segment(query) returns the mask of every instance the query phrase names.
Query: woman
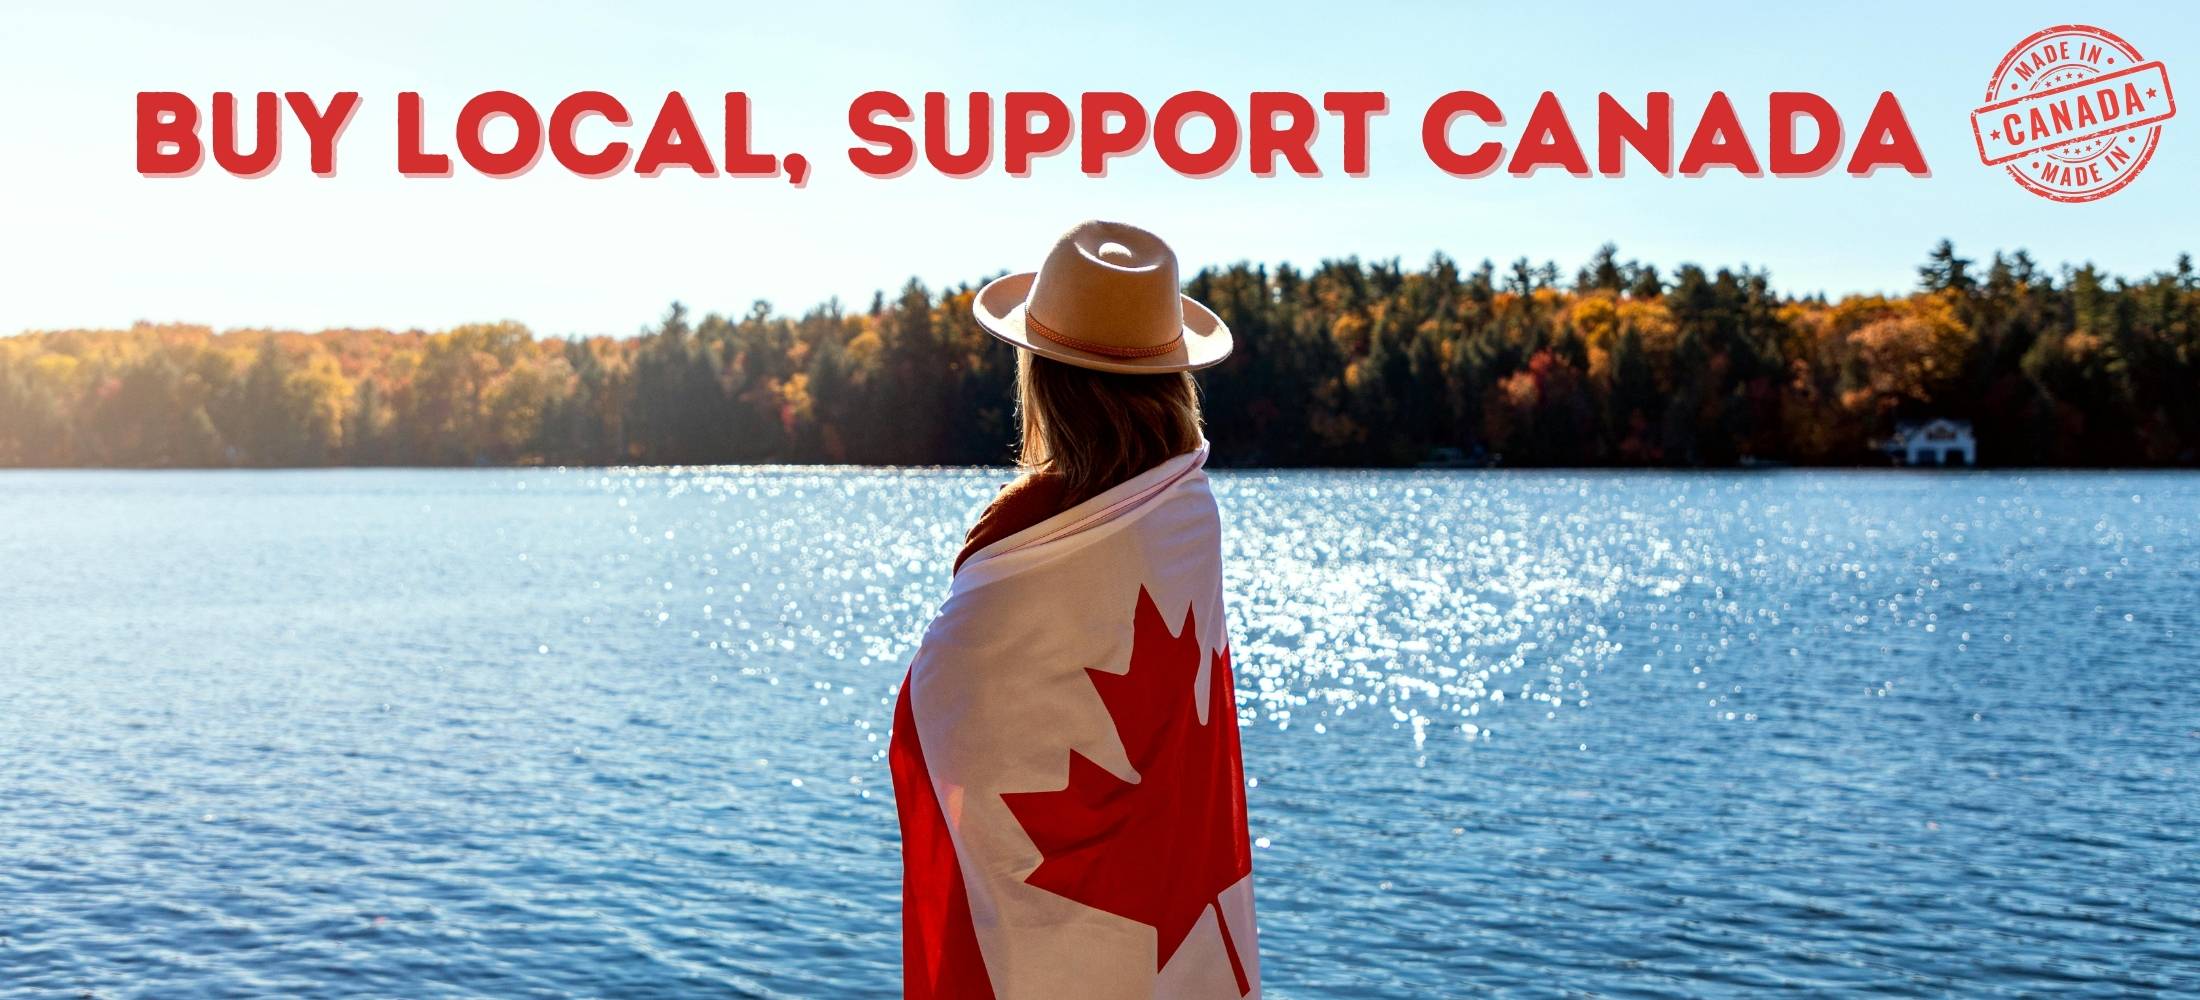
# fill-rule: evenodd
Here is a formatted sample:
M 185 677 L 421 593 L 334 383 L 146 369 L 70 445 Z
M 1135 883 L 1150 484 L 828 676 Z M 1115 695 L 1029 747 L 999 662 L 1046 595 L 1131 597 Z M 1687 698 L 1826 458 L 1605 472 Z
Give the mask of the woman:
M 1206 456 L 1192 371 L 1221 361 L 1231 350 L 1230 332 L 1210 310 L 1180 294 L 1174 255 L 1157 236 L 1128 225 L 1087 221 L 1061 236 L 1037 272 L 1009 275 L 984 287 L 973 304 L 980 325 L 1017 348 L 1022 473 L 979 518 L 958 558 L 950 594 L 925 636 L 901 690 L 890 753 L 903 832 L 905 995 L 911 998 L 1247 997 L 1260 990 L 1237 722 L 1221 591 L 1219 516 L 1202 467 Z

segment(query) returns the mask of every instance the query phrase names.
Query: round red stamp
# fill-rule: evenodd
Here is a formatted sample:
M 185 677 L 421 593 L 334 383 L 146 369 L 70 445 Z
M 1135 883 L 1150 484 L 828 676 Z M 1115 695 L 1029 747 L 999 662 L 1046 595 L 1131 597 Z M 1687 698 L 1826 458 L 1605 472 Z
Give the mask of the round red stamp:
M 2173 117 L 2176 108 L 2163 62 L 2144 60 L 2135 48 L 2113 33 L 2094 26 L 2071 24 L 2042 29 L 2018 43 L 1994 70 L 1983 105 L 1972 112 L 1971 120 L 1983 163 L 2002 166 L 2023 187 L 2043 197 L 2062 202 L 2092 201 L 2119 191 L 2137 177 L 2158 147 L 2163 122 Z

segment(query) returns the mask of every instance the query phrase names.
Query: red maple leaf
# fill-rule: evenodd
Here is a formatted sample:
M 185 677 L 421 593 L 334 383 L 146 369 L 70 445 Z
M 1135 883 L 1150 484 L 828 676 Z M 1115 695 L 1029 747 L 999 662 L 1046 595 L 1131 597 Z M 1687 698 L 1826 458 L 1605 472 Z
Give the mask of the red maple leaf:
M 1068 786 L 1056 791 L 1004 793 L 1004 802 L 1040 850 L 1044 860 L 1025 880 L 1029 884 L 1156 929 L 1158 971 L 1167 965 L 1207 907 L 1213 906 L 1241 997 L 1251 989 L 1218 896 L 1251 873 L 1234 688 L 1226 647 L 1214 655 L 1206 691 L 1196 690 L 1201 648 L 1191 607 L 1187 607 L 1181 632 L 1173 633 L 1143 587 L 1134 614 L 1133 648 L 1127 673 L 1086 670 L 1111 717 L 1137 779 L 1126 782 L 1075 750 L 1070 753 Z M 1204 699 L 1206 722 L 1198 717 Z

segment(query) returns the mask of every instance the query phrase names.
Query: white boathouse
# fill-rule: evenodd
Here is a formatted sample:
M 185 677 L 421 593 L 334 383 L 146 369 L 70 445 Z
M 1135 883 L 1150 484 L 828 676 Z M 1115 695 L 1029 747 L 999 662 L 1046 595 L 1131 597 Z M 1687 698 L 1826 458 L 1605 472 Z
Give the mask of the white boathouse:
M 1921 423 L 1899 425 L 1893 437 L 1883 444 L 1883 450 L 1899 463 L 1914 466 L 1976 466 L 1976 441 L 1971 423 L 1966 421 L 1937 418 Z

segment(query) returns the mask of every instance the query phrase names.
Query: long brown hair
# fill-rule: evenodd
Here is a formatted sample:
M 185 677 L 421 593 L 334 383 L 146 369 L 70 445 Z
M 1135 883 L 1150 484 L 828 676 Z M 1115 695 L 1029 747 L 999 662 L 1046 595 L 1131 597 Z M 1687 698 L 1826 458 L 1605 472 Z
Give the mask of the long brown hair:
M 1093 371 L 1020 350 L 1017 383 L 1021 432 L 1018 464 L 1026 476 L 1054 476 L 1062 479 L 1064 507 L 1084 501 L 1169 459 L 1198 448 L 1202 437 L 1197 387 L 1190 373 L 1130 374 Z

